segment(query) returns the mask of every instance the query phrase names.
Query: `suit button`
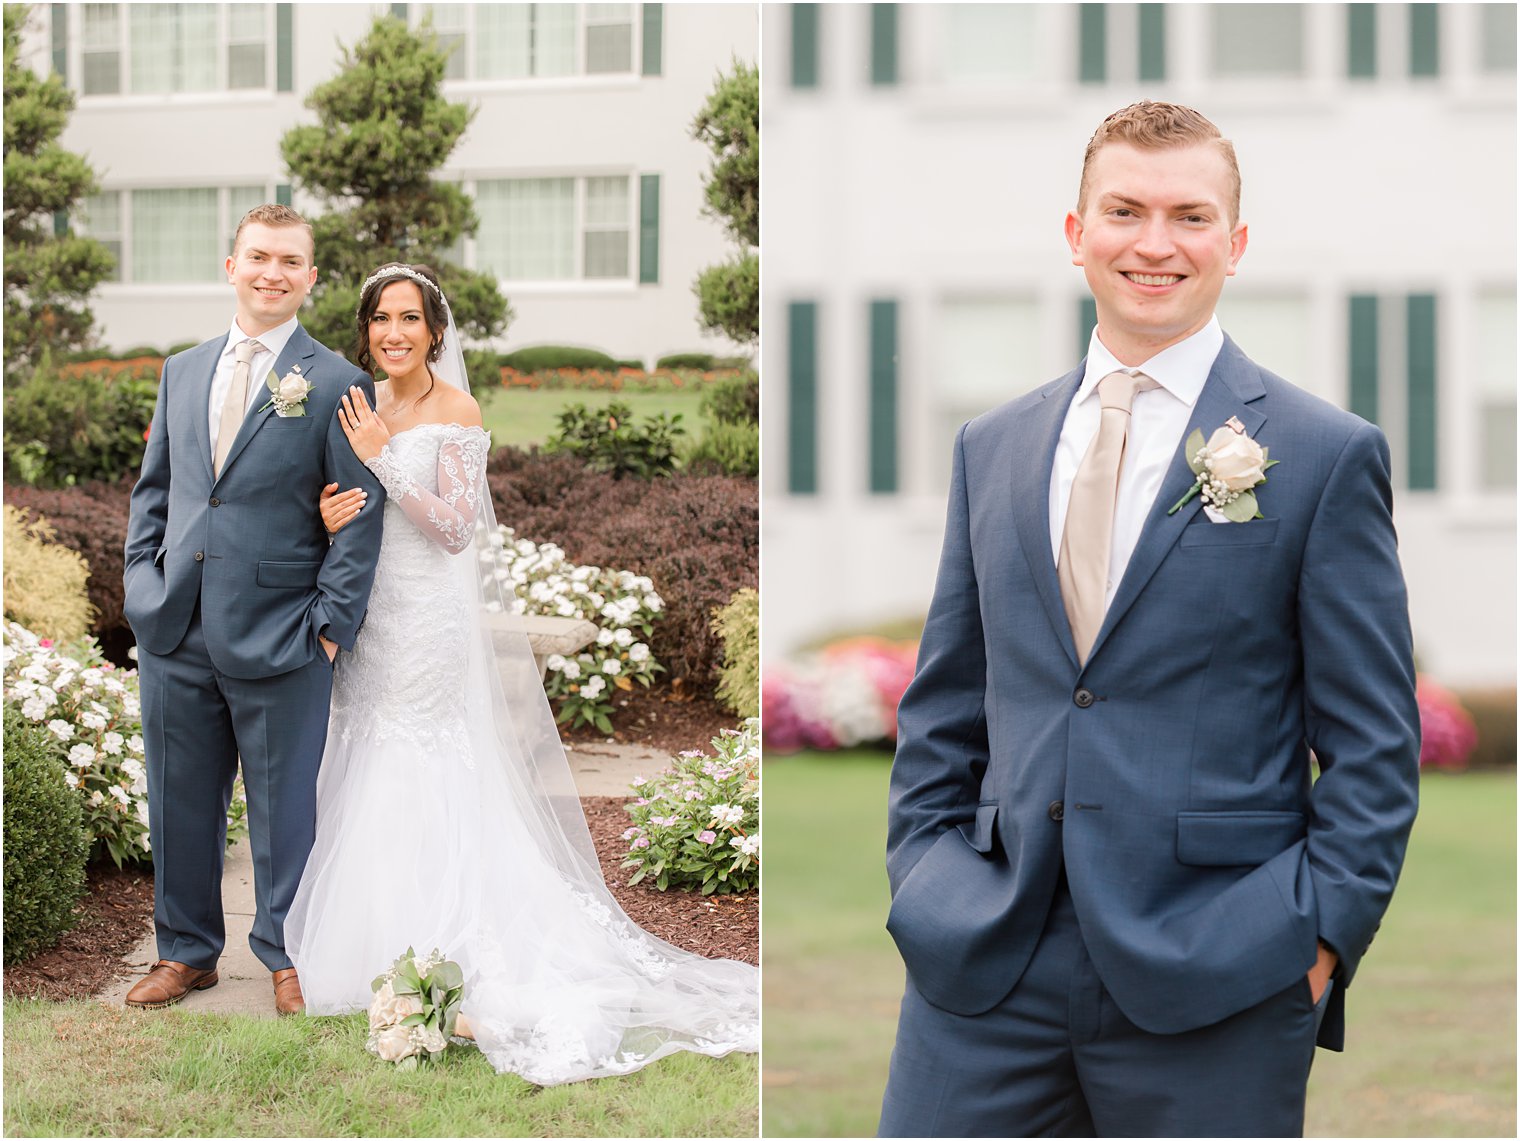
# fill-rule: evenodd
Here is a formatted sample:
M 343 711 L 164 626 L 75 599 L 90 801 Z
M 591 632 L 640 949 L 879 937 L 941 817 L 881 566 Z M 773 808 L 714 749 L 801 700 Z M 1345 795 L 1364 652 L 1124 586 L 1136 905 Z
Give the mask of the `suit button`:
M 1089 690 L 1085 688 L 1079 688 L 1074 695 L 1074 703 L 1080 708 L 1087 708 L 1094 704 L 1096 699 L 1094 694 Z
M 204 560 L 204 553 L 200 551 L 196 551 L 194 555 L 194 560 L 199 562 Z
M 1048 809 L 1048 815 L 1051 820 L 1058 823 L 1062 821 L 1064 817 L 1064 803 L 1061 801 L 1056 801 L 1051 803 Z
M 220 505 L 220 500 L 216 497 L 212 497 L 209 501 L 210 507 L 216 507 Z

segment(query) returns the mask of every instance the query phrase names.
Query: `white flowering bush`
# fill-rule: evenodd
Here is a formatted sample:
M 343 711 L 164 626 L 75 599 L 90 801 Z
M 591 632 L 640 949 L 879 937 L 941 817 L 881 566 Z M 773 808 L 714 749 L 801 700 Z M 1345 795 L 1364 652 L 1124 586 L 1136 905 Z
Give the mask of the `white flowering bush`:
M 656 673 L 665 670 L 652 655 L 646 641 L 665 606 L 649 578 L 628 572 L 569 563 L 560 547 L 517 538 L 512 529 L 502 525 L 482 556 L 484 574 L 510 596 L 517 613 L 586 619 L 599 627 L 597 638 L 592 645 L 575 656 L 551 655 L 547 660 L 546 692 L 559 706 L 557 721 L 575 726 L 589 724 L 610 735 L 615 690 L 631 691 L 635 684 L 647 687 Z
M 4 701 L 59 740 L 66 749 L 66 766 L 60 777 L 83 801 L 85 828 L 94 846 L 103 847 L 118 867 L 149 856 L 147 785 L 137 671 L 123 670 L 105 660 L 91 637 L 65 646 L 40 637 L 16 622 L 5 622 L 0 646 Z M 239 777 L 228 813 L 228 845 L 246 833 L 246 802 Z
M 760 739 L 758 719 L 750 718 L 737 730 L 725 730 L 711 742 L 713 755 L 700 750 L 681 752 L 670 767 L 652 779 L 635 778 L 636 800 L 625 807 L 634 824 L 622 834 L 630 850 L 622 867 L 636 869 L 630 884 L 648 880 L 661 891 L 671 887 L 700 890 L 704 894 L 741 892 L 757 887 L 759 876 L 759 780 Z

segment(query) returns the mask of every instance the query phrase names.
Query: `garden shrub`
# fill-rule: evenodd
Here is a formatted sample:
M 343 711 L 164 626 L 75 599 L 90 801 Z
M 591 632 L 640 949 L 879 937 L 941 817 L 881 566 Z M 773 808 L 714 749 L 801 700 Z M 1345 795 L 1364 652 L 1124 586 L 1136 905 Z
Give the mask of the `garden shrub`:
M 692 369 L 704 371 L 711 371 L 717 367 L 717 358 L 711 353 L 697 352 L 673 353 L 657 359 L 655 369 Z
M 625 807 L 634 824 L 622 834 L 630 849 L 622 867 L 636 869 L 629 884 L 646 881 L 661 891 L 670 888 L 699 890 L 705 895 L 747 891 L 759 885 L 759 722 L 748 719 L 740 730 L 725 730 L 712 741 L 713 757 L 698 749 L 681 753 L 669 768 L 651 780 L 638 777 L 633 783 L 637 799 Z
M 684 461 L 686 467 L 695 472 L 711 473 L 756 478 L 759 472 L 760 452 L 759 426 L 755 423 L 726 423 L 716 422 L 708 426 L 701 438 L 687 450 Z
M 1478 735 L 1477 743 L 1469 759 L 1469 768 L 1513 768 L 1517 758 L 1517 744 L 1516 689 L 1508 688 L 1461 691 L 1460 696 L 1461 703 L 1470 714 Z
M 756 480 L 678 472 L 655 482 L 616 480 L 568 456 L 504 447 L 494 451 L 486 471 L 497 517 L 525 538 L 557 544 L 572 562 L 616 567 L 649 577 L 657 585 L 667 613 L 650 635 L 650 648 L 672 677 L 699 689 L 711 689 L 722 644 L 711 628 L 711 613 L 742 587 L 758 587 L 758 500 Z
M 617 480 L 629 475 L 641 479 L 650 479 L 670 473 L 677 466 L 676 437 L 684 434 L 679 413 L 672 417 L 664 413 L 645 417 L 642 423 L 635 423 L 631 406 L 615 401 L 593 412 L 580 402 L 568 406 L 559 413 L 559 430 L 547 443 L 547 451 L 573 454 L 595 470 L 609 473 Z
M 56 532 L 54 541 L 82 555 L 89 568 L 88 597 L 96 616 L 91 630 L 108 658 L 119 665 L 128 665 L 127 651 L 135 642 L 123 614 L 124 592 L 122 580 L 131 488 L 130 482 L 89 482 L 69 488 L 43 489 L 7 484 L 4 490 L 4 501 L 48 522 Z
M 615 358 L 598 350 L 572 346 L 543 345 L 520 349 L 499 356 L 499 365 L 525 373 L 565 368 L 616 370 L 620 364 Z
M 758 425 L 760 409 L 759 377 L 756 371 L 749 369 L 737 375 L 716 380 L 704 393 L 701 400 L 702 410 L 711 422 L 724 424 L 749 424 Z
M 465 367 L 471 390 L 478 397 L 484 392 L 497 390 L 500 386 L 500 355 L 490 348 L 483 349 L 467 349 L 463 351 Z
M 66 377 L 46 366 L 6 393 L 4 428 L 4 473 L 6 481 L 60 488 L 92 480 L 111 480 L 136 473 L 143 457 L 145 432 L 151 422 L 158 384 L 157 375 L 148 367 L 123 372 L 93 371 Z
M 65 762 L 61 743 L 44 729 L 31 723 L 8 701 L 4 706 L 3 799 L 4 854 L 3 867 L 4 961 L 7 966 L 53 946 L 74 921 L 73 907 L 84 894 L 88 844 L 79 801 L 64 783 Z
M 61 640 L 82 638 L 91 628 L 92 613 L 87 593 L 89 566 L 77 552 L 56 542 L 55 531 L 46 522 L 8 504 L 4 505 L 4 545 L 3 596 L 5 617 Z
M 758 717 L 760 712 L 759 622 L 760 611 L 759 596 L 757 590 L 746 588 L 735 593 L 729 603 L 715 612 L 713 626 L 723 644 L 723 663 L 718 670 L 717 696 L 722 703 L 743 718 Z

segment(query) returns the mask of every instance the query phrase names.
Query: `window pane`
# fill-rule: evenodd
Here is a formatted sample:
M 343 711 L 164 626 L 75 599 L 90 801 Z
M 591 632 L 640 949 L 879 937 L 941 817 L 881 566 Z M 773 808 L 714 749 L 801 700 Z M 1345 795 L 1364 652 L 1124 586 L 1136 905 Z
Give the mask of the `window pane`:
M 1226 292 L 1218 305 L 1220 325 L 1252 360 L 1326 400 L 1341 404 L 1346 395 L 1338 379 L 1312 367 L 1309 338 L 1305 334 L 1310 324 L 1311 312 L 1307 299 L 1300 296 L 1254 296 Z
M 627 230 L 615 231 L 587 231 L 584 240 L 585 262 L 585 277 L 589 279 L 621 279 L 629 277 L 629 236 Z
M 178 283 L 220 281 L 224 257 L 218 230 L 218 192 L 214 189 L 171 189 L 132 191 L 133 280 L 137 282 Z
M 180 5 L 180 74 L 182 78 L 180 90 L 195 92 L 216 90 L 218 85 L 219 18 L 216 6 L 211 4 Z
M 532 29 L 530 6 L 518 4 L 479 5 L 476 10 L 476 77 L 484 79 L 524 78 L 530 74 Z
M 482 223 L 476 237 L 478 268 L 509 280 L 557 280 L 573 278 L 575 257 L 574 202 L 574 178 L 481 181 L 477 184 L 476 207 Z
M 100 51 L 82 53 L 82 95 L 117 94 L 121 89 L 119 52 L 115 51 L 108 52 Z
M 946 298 L 937 307 L 933 342 L 938 362 L 931 417 L 926 427 L 929 434 L 930 471 L 939 491 L 947 488 L 955 433 L 963 422 L 1044 381 L 1029 369 L 1019 370 L 1028 383 L 1011 385 L 1006 362 L 1027 359 L 1041 342 L 1042 332 L 1037 303 L 1017 297 L 973 297 Z
M 939 9 L 943 23 L 941 70 L 946 83 L 955 86 L 976 86 L 1037 78 L 1041 74 L 1040 59 L 1042 46 L 1036 34 L 1037 9 L 1033 6 L 998 4 L 951 4 Z
M 587 32 L 587 57 L 586 70 L 588 74 L 632 72 L 632 8 L 626 4 L 589 4 L 586 8 Z
M 587 194 L 586 219 L 588 226 L 616 225 L 626 229 L 629 221 L 629 183 L 627 178 L 619 176 L 609 177 L 591 177 L 586 180 Z
M 109 49 L 114 51 L 120 48 L 119 4 L 85 4 L 82 11 L 82 48 L 87 49 Z
M 218 15 L 215 5 L 144 4 L 130 6 L 131 89 L 135 93 L 195 92 L 215 90 L 218 82 Z
M 1304 31 L 1303 6 L 1299 4 L 1229 4 L 1211 6 L 1214 75 L 1228 77 L 1274 76 L 1301 76 L 1304 71 Z
M 238 41 L 264 41 L 267 37 L 267 6 L 262 4 L 248 3 L 228 4 L 228 20 L 229 38 Z
M 1515 3 L 1502 3 L 1480 5 L 1481 19 L 1481 70 L 1488 73 L 1514 75 L 1517 69 L 1517 8 Z
M 231 187 L 228 192 L 228 207 L 227 228 L 224 238 L 223 248 L 230 253 L 232 249 L 237 228 L 243 216 L 250 210 L 269 201 L 266 188 L 262 185 Z
M 78 231 L 99 241 L 111 254 L 115 263 L 112 271 L 105 280 L 124 281 L 122 259 L 121 191 L 112 191 L 83 198 L 80 202 L 76 218 Z
M 532 6 L 534 21 L 533 75 L 543 77 L 573 75 L 576 69 L 576 8 L 570 4 L 538 4 Z
M 1477 371 L 1475 383 L 1479 421 L 1480 484 L 1487 489 L 1514 489 L 1517 455 L 1516 424 L 1516 372 L 1514 350 L 1516 339 L 1516 294 L 1511 291 L 1487 293 L 1479 297 L 1477 307 Z
M 262 88 L 266 86 L 266 52 L 264 43 L 231 44 L 228 49 L 228 87 L 233 90 Z

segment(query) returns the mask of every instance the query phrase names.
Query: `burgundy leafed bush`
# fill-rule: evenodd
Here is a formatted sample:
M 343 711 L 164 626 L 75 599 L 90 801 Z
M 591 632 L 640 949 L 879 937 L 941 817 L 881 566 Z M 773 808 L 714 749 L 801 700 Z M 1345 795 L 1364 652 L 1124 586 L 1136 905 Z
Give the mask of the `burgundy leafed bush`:
M 676 474 L 656 481 L 620 480 L 591 470 L 575 458 L 505 447 L 493 453 L 487 475 L 498 521 L 513 528 L 522 538 L 558 544 L 572 562 L 632 571 L 650 577 L 667 606 L 666 617 L 656 625 L 650 647 L 673 679 L 685 677 L 687 684 L 705 690 L 712 688 L 721 647 L 711 628 L 711 611 L 727 603 L 736 589 L 758 586 L 758 486 L 756 480 L 729 476 Z

